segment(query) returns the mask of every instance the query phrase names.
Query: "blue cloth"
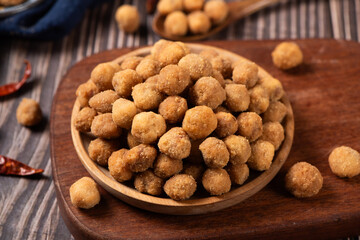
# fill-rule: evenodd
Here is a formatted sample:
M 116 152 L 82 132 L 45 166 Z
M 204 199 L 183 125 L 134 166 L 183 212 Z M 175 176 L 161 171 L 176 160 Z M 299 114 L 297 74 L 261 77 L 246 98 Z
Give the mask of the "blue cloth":
M 71 31 L 82 19 L 87 8 L 92 7 L 99 3 L 106 1 L 102 0 L 44 0 L 43 2 L 27 10 L 6 18 L 4 19 L 0 19 L 0 38 L 7 36 L 14 36 L 24 38 L 43 40 L 57 40 L 63 37 Z

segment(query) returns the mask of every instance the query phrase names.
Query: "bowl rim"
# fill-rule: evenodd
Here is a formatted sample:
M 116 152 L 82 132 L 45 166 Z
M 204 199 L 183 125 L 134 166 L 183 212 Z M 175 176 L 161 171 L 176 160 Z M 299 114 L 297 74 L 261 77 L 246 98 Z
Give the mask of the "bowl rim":
M 179 215 L 198 214 L 215 211 L 234 205 L 248 198 L 266 186 L 276 175 L 286 160 L 290 152 L 293 140 L 294 130 L 294 120 L 292 108 L 289 100 L 285 92 L 281 100 L 287 108 L 287 114 L 282 124 L 285 130 L 285 138 L 281 146 L 276 152 L 275 157 L 269 169 L 263 172 L 253 180 L 237 187 L 229 192 L 219 196 L 212 196 L 203 198 L 183 200 L 184 201 L 176 201 L 169 198 L 163 198 L 149 195 L 139 192 L 135 189 L 127 186 L 106 175 L 95 162 L 91 160 L 82 142 L 81 134 L 74 126 L 75 116 L 80 110 L 80 104 L 78 100 L 75 101 L 72 111 L 71 120 L 71 134 L 73 143 L 78 156 L 82 164 L 93 178 L 104 188 L 114 196 L 134 206 L 151 211 Z M 220 48 L 199 44 L 185 44 L 190 48 L 191 52 L 198 52 L 205 49 L 212 49 L 231 58 L 233 61 L 240 60 L 251 61 L 243 57 L 234 53 Z M 124 59 L 131 56 L 144 56 L 149 53 L 152 47 L 148 46 L 130 52 L 119 57 L 112 61 L 119 63 Z M 259 77 L 271 77 L 272 76 L 257 64 L 259 67 Z

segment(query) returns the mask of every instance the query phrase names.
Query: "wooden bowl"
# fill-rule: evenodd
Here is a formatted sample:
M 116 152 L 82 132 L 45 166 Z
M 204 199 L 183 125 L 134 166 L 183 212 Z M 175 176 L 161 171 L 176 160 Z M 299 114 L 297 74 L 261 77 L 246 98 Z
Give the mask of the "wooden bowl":
M 125 202 L 136 207 L 150 211 L 161 213 L 177 215 L 187 215 L 202 214 L 217 211 L 235 205 L 248 198 L 260 190 L 272 180 L 278 172 L 286 160 L 292 146 L 294 131 L 294 121 L 293 114 L 290 102 L 285 94 L 281 100 L 286 106 L 288 111 L 283 123 L 285 131 L 285 138 L 281 146 L 275 155 L 271 167 L 267 170 L 257 175 L 257 177 L 247 181 L 245 184 L 237 187 L 233 186 L 231 191 L 220 196 L 200 197 L 193 196 L 191 199 L 182 201 L 175 201 L 169 198 L 162 198 L 141 193 L 134 189 L 113 179 L 108 170 L 98 165 L 90 159 L 87 151 L 87 147 L 92 137 L 81 133 L 75 129 L 74 124 L 75 117 L 80 110 L 80 105 L 78 101 L 75 102 L 72 112 L 71 123 L 71 129 L 72 139 L 77 153 L 83 165 L 96 182 L 111 194 Z M 233 62 L 242 59 L 248 61 L 247 59 L 228 51 L 218 48 L 197 44 L 187 44 L 191 52 L 198 53 L 205 49 L 213 49 L 225 56 L 229 57 Z M 151 47 L 145 47 L 126 54 L 113 61 L 119 63 L 124 59 L 131 56 L 144 56 L 150 53 Z M 259 66 L 259 77 L 272 76 Z

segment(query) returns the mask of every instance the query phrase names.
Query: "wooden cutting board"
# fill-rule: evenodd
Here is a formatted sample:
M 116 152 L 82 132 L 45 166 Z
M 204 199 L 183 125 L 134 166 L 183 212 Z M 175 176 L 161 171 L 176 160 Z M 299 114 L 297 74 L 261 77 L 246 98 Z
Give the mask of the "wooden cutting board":
M 327 160 L 330 151 L 336 146 L 345 145 L 360 150 L 360 44 L 353 42 L 315 39 L 317 40 L 297 40 L 304 53 L 304 64 L 296 69 L 284 72 L 275 68 L 272 63 L 270 53 L 280 41 L 239 41 L 205 42 L 203 43 L 227 49 L 241 55 L 257 63 L 275 77 L 281 80 L 292 104 L 295 120 L 295 132 L 293 146 L 287 161 L 279 173 L 268 186 L 247 200 L 230 208 L 209 214 L 193 216 L 172 216 L 153 213 L 135 208 L 122 202 L 100 188 L 102 200 L 95 208 L 88 210 L 81 210 L 70 205 L 69 188 L 72 183 L 83 176 L 89 176 L 76 154 L 70 134 L 70 118 L 77 86 L 87 80 L 92 69 L 96 64 L 114 59 L 120 55 L 131 51 L 131 49 L 119 49 L 103 52 L 90 57 L 74 65 L 63 79 L 53 100 L 51 119 L 51 148 L 53 176 L 60 210 L 67 226 L 76 239 L 253 239 L 262 237 L 268 239 L 324 239 L 344 237 L 360 234 L 360 176 L 349 179 L 340 179 L 331 173 Z M 299 161 L 306 161 L 316 166 L 325 178 L 323 188 L 317 196 L 307 199 L 296 199 L 284 190 L 284 177 L 289 167 Z

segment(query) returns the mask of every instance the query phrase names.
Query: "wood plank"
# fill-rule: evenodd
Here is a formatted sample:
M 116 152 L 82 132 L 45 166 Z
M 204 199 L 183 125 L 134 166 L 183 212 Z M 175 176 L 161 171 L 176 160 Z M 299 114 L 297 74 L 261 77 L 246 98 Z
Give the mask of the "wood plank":
M 69 229 L 77 239 L 112 239 L 137 238 L 178 239 L 190 238 L 194 239 L 239 238 L 253 239 L 263 237 L 274 239 L 297 238 L 320 239 L 335 238 L 360 234 L 360 176 L 350 179 L 340 179 L 331 173 L 327 160 L 328 155 L 335 146 L 347 145 L 360 150 L 360 78 L 360 45 L 354 42 L 327 40 L 297 40 L 305 55 L 305 64 L 295 70 L 284 72 L 277 69 L 272 65 L 270 54 L 272 50 L 279 41 L 246 41 L 204 42 L 235 52 L 256 62 L 274 76 L 281 80 L 292 104 L 295 118 L 295 127 L 294 145 L 287 161 L 279 173 L 269 185 L 252 197 L 233 207 L 213 213 L 195 216 L 171 216 L 149 212 L 132 207 L 120 201 L 101 189 L 102 200 L 98 206 L 89 210 L 78 210 L 71 205 L 69 197 L 69 187 L 75 180 L 88 175 L 75 153 L 70 134 L 70 116 L 75 97 L 76 86 L 88 78 L 91 70 L 97 63 L 111 60 L 131 50 L 127 49 L 106 51 L 86 59 L 75 65 L 64 78 L 53 101 L 51 120 L 51 142 L 52 166 L 55 186 L 61 213 Z M 306 161 L 318 167 L 324 178 L 324 187 L 318 195 L 309 199 L 296 199 L 285 191 L 283 179 L 289 167 L 299 161 Z

